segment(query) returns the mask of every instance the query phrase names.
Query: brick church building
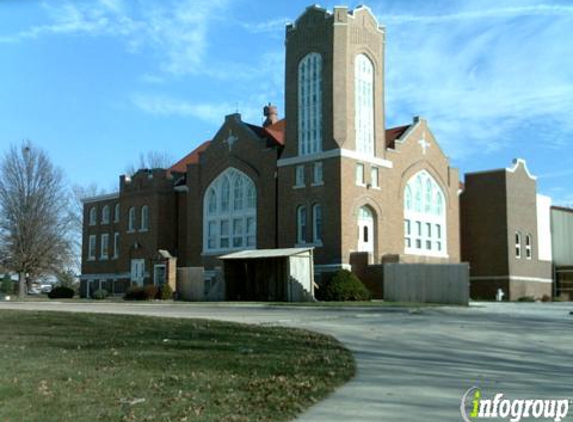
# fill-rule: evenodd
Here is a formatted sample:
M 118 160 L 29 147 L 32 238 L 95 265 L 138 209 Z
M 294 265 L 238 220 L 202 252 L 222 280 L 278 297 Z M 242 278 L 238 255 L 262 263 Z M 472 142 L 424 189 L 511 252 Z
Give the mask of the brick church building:
M 285 116 L 280 120 L 275 106 L 264 107 L 266 122 L 261 126 L 246 123 L 238 113 L 227 116 L 213 137 L 168 169 L 144 169 L 131 176 L 120 176 L 119 192 L 85 200 L 82 269 L 82 295 L 101 287 L 119 294 L 130 284 L 160 283 L 177 268 L 204 267 L 206 286 L 221 262 L 217 257 L 238 250 L 304 247 L 314 247 L 315 275 L 319 281 L 321 274 L 350 266 L 355 253 L 360 252 L 372 264 L 391 262 L 456 263 L 460 261 L 459 195 L 459 173 L 450 164 L 425 120 L 417 117 L 403 126 L 386 129 L 384 96 L 385 32 L 368 8 L 335 7 L 333 12 L 311 5 L 286 31 Z

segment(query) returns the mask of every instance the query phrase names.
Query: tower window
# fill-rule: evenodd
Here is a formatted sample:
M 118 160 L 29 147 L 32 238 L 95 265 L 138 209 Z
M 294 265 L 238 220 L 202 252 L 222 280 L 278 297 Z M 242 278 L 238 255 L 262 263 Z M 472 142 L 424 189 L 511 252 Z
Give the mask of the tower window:
M 356 57 L 355 64 L 355 125 L 356 147 L 357 151 L 366 155 L 373 156 L 375 152 L 374 145 L 374 68 L 369 58 L 365 54 L 360 54 Z
M 316 53 L 310 53 L 301 60 L 298 67 L 298 131 L 299 155 L 307 155 L 317 153 L 322 150 L 322 58 L 320 54 Z

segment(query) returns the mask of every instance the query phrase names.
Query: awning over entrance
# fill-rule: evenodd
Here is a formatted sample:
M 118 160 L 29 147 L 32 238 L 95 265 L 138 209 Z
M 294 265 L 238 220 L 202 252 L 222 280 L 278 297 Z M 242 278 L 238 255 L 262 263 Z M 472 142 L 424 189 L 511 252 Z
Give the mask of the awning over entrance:
M 220 257 L 224 264 L 226 300 L 247 301 L 286 301 L 293 302 L 314 300 L 313 248 L 289 248 L 282 249 L 246 250 L 225 255 Z

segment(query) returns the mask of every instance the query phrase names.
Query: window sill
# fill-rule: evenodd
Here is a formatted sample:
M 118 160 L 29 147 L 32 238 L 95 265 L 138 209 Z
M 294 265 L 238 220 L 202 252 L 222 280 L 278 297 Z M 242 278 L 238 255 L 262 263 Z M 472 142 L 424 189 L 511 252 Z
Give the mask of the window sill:
M 430 257 L 435 258 L 449 258 L 449 254 L 442 252 L 424 250 L 422 249 L 406 248 L 404 252 L 409 255 L 422 256 Z
M 311 242 L 307 243 L 307 242 L 300 243 L 296 243 L 294 246 L 294 247 L 299 248 L 311 248 L 322 247 L 323 245 L 322 241 L 317 241 L 315 242 Z
M 306 188 L 306 185 L 295 185 L 291 188 L 296 189 L 302 189 Z
M 372 186 L 371 185 L 371 189 L 379 191 L 381 191 L 381 188 L 380 187 Z
M 363 183 L 358 183 L 357 181 L 356 186 L 366 188 L 367 186 L 367 185 Z
M 324 182 L 318 182 L 317 183 L 313 183 L 312 182 L 311 187 L 317 187 L 324 186 Z
M 144 233 L 149 231 L 149 229 L 140 229 L 139 231 L 140 233 Z
M 100 261 L 107 261 L 109 259 L 106 255 L 105 258 L 103 255 L 101 258 L 100 256 Z
M 130 229 L 125 233 L 130 234 L 136 233 L 136 231 L 132 229 Z
M 88 256 L 87 261 L 92 262 L 96 261 L 96 258 L 94 257 L 89 257 Z

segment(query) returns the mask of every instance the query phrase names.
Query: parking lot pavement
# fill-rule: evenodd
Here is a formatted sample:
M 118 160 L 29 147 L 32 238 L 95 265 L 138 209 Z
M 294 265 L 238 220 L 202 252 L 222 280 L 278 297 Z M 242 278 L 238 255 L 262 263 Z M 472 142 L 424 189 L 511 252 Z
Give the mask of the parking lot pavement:
M 248 323 L 285 325 L 313 330 L 335 336 L 353 351 L 358 367 L 358 375 L 324 401 L 316 405 L 297 420 L 302 422 L 371 421 L 461 421 L 460 406 L 462 396 L 471 386 L 479 386 L 486 393 L 503 393 L 510 398 L 573 398 L 571 362 L 573 358 L 573 304 L 505 304 L 475 303 L 468 308 L 424 308 L 417 310 L 382 308 L 349 308 L 343 309 L 224 304 L 179 304 L 47 303 L 0 303 L 0 309 L 57 310 L 61 311 L 121 313 L 170 317 L 207 318 Z

